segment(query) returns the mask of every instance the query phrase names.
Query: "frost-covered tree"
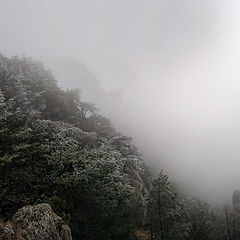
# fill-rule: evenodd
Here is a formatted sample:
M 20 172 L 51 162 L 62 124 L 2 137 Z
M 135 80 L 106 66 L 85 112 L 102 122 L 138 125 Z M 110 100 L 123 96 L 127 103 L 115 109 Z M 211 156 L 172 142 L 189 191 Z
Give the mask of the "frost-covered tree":
M 143 179 L 146 175 L 142 157 L 131 143 L 130 139 L 116 133 L 109 120 L 96 113 L 95 105 L 81 101 L 79 90 L 72 90 L 64 91 L 58 87 L 54 76 L 39 63 L 25 57 L 6 58 L 0 54 L 0 176 L 0 217 L 8 220 L 17 209 L 27 204 L 33 204 L 43 202 L 49 202 L 57 213 L 63 217 L 70 225 L 72 230 L 74 239 L 130 239 L 134 225 L 139 215 L 133 215 L 135 211 L 140 212 L 132 203 L 142 203 L 147 190 L 147 184 Z
M 185 239 L 188 235 L 189 227 L 184 217 L 183 206 L 178 195 L 176 191 L 170 183 L 168 179 L 168 176 L 161 171 L 157 177 L 153 179 L 152 183 L 152 187 L 147 198 L 146 203 L 146 213 L 145 217 L 146 225 L 150 231 L 151 239 L 158 240 L 175 240 Z
M 192 198 L 188 199 L 185 199 L 184 204 L 184 210 L 186 218 L 189 224 L 189 228 L 190 230 L 189 235 L 187 239 L 191 240 L 192 239 L 206 240 L 211 239 L 211 240 L 215 239 L 214 235 L 217 234 L 212 230 L 214 229 L 217 218 L 215 211 L 210 206 L 208 203 L 203 201 L 198 198 Z

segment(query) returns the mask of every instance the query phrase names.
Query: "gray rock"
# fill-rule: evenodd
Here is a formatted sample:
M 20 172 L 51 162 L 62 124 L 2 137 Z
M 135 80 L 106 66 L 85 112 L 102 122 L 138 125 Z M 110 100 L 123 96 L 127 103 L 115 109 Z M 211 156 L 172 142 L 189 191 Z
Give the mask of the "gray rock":
M 9 238 L 13 236 L 14 236 L 15 232 L 12 225 L 10 224 L 6 224 L 3 230 L 3 235 Z
M 54 213 L 50 205 L 43 203 L 45 204 L 40 204 L 33 206 L 27 206 L 19 209 L 13 217 L 12 222 L 22 222 L 22 228 L 26 230 L 29 234 L 32 240 L 72 240 L 71 232 L 68 226 L 64 224 L 63 220 Z

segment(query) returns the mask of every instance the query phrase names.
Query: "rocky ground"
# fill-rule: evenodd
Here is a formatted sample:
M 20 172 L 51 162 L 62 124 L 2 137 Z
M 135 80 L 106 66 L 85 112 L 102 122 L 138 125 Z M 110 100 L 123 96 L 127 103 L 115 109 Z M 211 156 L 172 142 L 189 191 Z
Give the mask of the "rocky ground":
M 13 217 L 11 222 L 0 222 L 0 239 L 3 240 L 72 240 L 71 232 L 69 227 L 65 224 L 64 224 L 63 220 L 54 213 L 50 205 L 43 203 L 45 204 L 40 204 L 33 206 L 26 206 L 18 210 Z

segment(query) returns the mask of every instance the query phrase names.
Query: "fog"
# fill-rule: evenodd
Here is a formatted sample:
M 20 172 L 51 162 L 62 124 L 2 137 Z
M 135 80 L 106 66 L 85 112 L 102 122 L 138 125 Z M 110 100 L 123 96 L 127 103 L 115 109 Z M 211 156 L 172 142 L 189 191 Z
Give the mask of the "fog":
M 95 102 L 101 113 L 110 118 L 118 131 L 130 136 L 143 154 L 150 167 L 156 170 L 163 168 L 176 182 L 194 194 L 212 201 L 223 201 L 229 199 L 234 189 L 240 188 L 240 28 L 240 1 L 228 0 L 123 0 L 119 1 L 109 0 L 20 0 L 0 0 L 0 52 L 8 56 L 19 55 L 26 55 L 42 61 L 52 69 L 63 88 L 81 88 L 83 92 L 83 99 Z

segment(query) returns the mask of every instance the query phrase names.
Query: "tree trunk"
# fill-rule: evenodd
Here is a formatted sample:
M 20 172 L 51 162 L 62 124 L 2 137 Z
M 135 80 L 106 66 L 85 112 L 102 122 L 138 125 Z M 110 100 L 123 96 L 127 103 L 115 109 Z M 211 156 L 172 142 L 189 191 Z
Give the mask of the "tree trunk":
M 228 214 L 228 210 L 226 207 L 225 217 L 226 215 L 227 229 L 227 233 L 229 240 L 232 240 L 230 226 L 229 218 Z

